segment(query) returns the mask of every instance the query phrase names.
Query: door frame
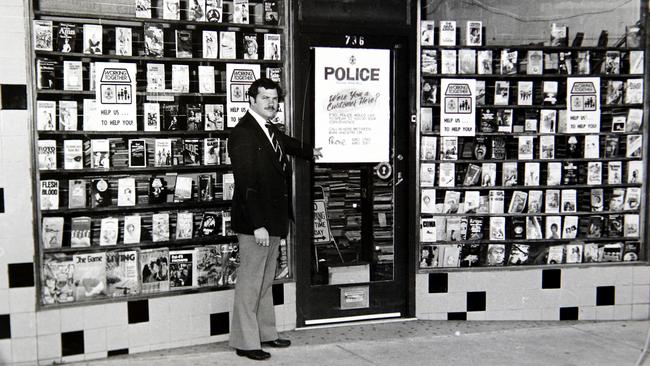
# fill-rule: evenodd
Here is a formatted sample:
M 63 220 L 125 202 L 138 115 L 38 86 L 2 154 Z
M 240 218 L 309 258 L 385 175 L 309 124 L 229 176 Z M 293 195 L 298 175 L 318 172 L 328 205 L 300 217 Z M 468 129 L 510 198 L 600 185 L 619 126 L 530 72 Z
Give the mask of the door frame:
M 313 118 L 305 106 L 310 103 L 304 98 L 312 98 L 310 84 L 312 79 L 311 50 L 312 45 L 308 44 L 312 38 L 328 38 L 339 37 L 344 40 L 345 35 L 360 35 L 384 39 L 382 43 L 402 44 L 401 56 L 404 59 L 399 71 L 391 56 L 391 67 L 394 71 L 392 86 L 395 110 L 391 107 L 393 127 L 403 123 L 402 129 L 393 128 L 394 140 L 390 141 L 402 151 L 396 152 L 403 155 L 403 160 L 393 159 L 395 180 L 398 171 L 402 173 L 404 182 L 394 186 L 395 197 L 399 188 L 403 203 L 395 207 L 393 227 L 396 232 L 399 224 L 402 237 L 394 236 L 394 244 L 400 243 L 401 255 L 395 257 L 394 267 L 401 266 L 401 280 L 405 287 L 401 317 L 413 317 L 415 313 L 415 291 L 416 251 L 414 227 L 414 194 L 411 185 L 415 178 L 414 165 L 415 150 L 412 143 L 416 127 L 413 119 L 415 115 L 414 102 L 414 45 L 413 33 L 410 27 L 403 27 L 386 29 L 379 25 L 373 27 L 352 25 L 307 25 L 303 25 L 299 32 L 293 32 L 292 43 L 293 50 L 292 55 L 292 116 L 294 136 L 301 138 L 309 147 L 313 142 Z M 296 222 L 294 236 L 294 261 L 295 267 L 297 327 L 303 327 L 308 317 L 309 291 L 311 284 L 311 265 L 313 224 L 312 217 L 311 164 L 303 161 L 296 161 L 294 182 Z M 344 43 L 338 44 L 322 44 L 322 46 L 345 47 Z M 405 91 L 404 95 L 397 95 L 400 89 Z M 372 318 L 372 313 L 368 315 L 362 317 Z M 357 316 L 352 316 L 349 320 L 355 320 Z M 374 48 L 370 45 L 361 48 Z M 397 217 L 402 219 L 398 223 Z

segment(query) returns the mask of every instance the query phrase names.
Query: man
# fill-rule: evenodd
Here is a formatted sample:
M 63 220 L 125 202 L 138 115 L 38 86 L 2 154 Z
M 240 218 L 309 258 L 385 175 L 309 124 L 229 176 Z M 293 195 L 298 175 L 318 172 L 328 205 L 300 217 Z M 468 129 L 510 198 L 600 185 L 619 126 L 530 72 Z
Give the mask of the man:
M 239 244 L 240 264 L 236 285 L 233 316 L 229 342 L 238 355 L 255 360 L 265 360 L 271 355 L 261 349 L 262 345 L 273 347 L 290 347 L 290 340 L 278 338 L 276 327 L 271 287 L 275 274 L 280 239 L 287 235 L 292 212 L 291 203 L 291 169 L 286 153 L 308 159 L 320 157 L 320 149 L 303 149 L 300 142 L 282 133 L 268 121 L 276 116 L 281 90 L 276 83 L 265 77 L 255 81 L 248 90 L 250 108 L 231 132 L 228 144 L 235 180 L 235 188 L 232 205 L 232 229 L 237 233 Z

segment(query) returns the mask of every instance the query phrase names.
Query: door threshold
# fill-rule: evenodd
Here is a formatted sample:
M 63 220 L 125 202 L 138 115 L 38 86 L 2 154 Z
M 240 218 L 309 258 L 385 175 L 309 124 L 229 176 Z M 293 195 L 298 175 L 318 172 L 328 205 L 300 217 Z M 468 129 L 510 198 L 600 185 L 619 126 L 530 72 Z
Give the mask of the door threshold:
M 295 328 L 295 330 L 306 330 L 356 325 L 374 324 L 407 321 L 413 321 L 418 319 L 416 318 L 401 318 L 401 313 L 397 312 L 395 313 L 386 313 L 366 315 L 343 317 L 309 320 L 305 321 L 305 326 Z

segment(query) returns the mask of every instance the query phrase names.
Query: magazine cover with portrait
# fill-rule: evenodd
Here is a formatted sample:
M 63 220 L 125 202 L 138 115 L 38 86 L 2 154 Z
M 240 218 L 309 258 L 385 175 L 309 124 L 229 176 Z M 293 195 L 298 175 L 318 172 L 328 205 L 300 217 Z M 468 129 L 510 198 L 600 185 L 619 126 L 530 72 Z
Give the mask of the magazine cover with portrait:
M 142 293 L 149 293 L 160 292 L 169 290 L 169 252 L 168 248 L 157 248 L 155 249 L 148 249 L 140 251 L 139 257 L 140 263 L 140 270 L 142 282 Z

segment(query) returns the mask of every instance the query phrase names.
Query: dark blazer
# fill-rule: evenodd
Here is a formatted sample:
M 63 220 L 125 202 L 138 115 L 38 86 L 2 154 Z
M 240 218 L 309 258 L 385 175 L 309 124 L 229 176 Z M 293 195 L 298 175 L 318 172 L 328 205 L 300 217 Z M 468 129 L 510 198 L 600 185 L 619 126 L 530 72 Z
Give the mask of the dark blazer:
M 252 235 L 255 229 L 265 227 L 271 236 L 285 237 L 288 233 L 289 219 L 293 219 L 293 211 L 291 205 L 291 167 L 289 163 L 284 173 L 268 138 L 262 128 L 251 114 L 246 113 L 231 132 L 228 143 L 228 151 L 231 159 L 235 180 L 235 186 L 232 204 L 231 227 L 237 233 Z M 282 133 L 274 127 L 276 135 L 285 154 L 293 155 L 307 159 L 313 158 L 313 150 L 309 148 L 303 148 L 300 141 Z

